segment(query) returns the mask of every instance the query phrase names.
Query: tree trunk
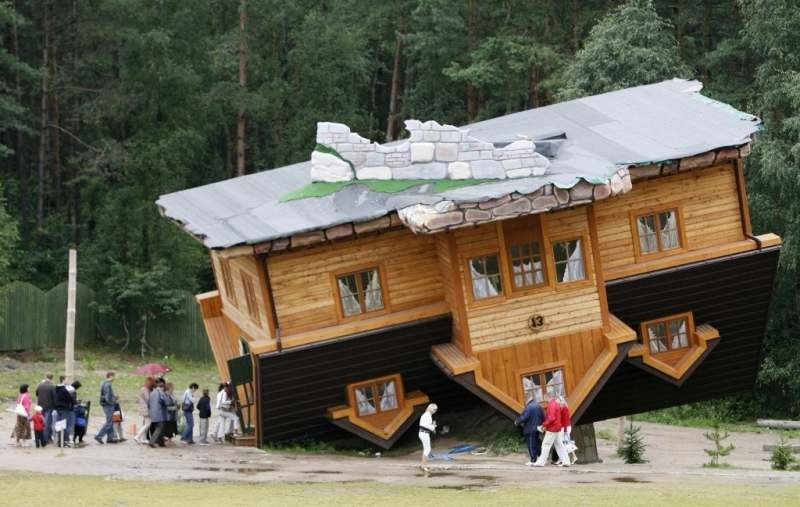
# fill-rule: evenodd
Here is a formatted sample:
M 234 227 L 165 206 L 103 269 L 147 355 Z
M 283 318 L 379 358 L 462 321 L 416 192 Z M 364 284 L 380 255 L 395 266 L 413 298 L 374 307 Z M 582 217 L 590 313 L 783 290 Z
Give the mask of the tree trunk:
M 40 129 L 39 156 L 37 172 L 37 225 L 40 229 L 43 225 L 44 211 L 45 177 L 45 170 L 47 151 L 48 125 L 49 69 L 48 58 L 50 50 L 50 38 L 51 32 L 50 27 L 51 21 L 50 16 L 51 6 L 49 0 L 43 4 L 44 12 L 44 41 L 42 54 L 43 58 L 42 66 L 45 70 L 42 76 L 40 112 Z
M 577 0 L 572 0 L 571 20 L 573 25 L 572 36 L 572 41 L 573 53 L 577 53 L 580 48 L 581 29 L 580 24 L 580 2 Z
M 246 91 L 246 0 L 240 0 L 240 32 L 239 55 L 239 84 L 242 92 Z M 237 176 L 241 176 L 245 174 L 245 131 L 246 125 L 244 104 L 240 104 L 237 125 Z
M 15 153 L 16 175 L 19 188 L 18 194 L 19 202 L 20 223 L 23 236 L 23 245 L 25 242 L 25 234 L 28 215 L 27 182 L 27 172 L 24 159 L 24 144 L 23 133 L 21 129 L 16 129 Z M 12 50 L 16 59 L 20 60 L 19 49 L 19 43 L 16 19 L 13 20 L 12 27 Z M 22 97 L 21 78 L 19 68 L 15 73 L 15 93 L 18 103 L 22 104 Z M 15 1 L 13 7 L 16 11 L 17 6 Z
M 397 133 L 396 122 L 398 94 L 400 86 L 400 58 L 402 50 L 402 44 L 404 24 L 402 15 L 399 22 L 399 27 L 396 33 L 396 40 L 394 56 L 394 62 L 392 74 L 392 79 L 390 93 L 389 112 L 387 121 L 386 136 L 386 141 L 391 141 L 397 138 Z
M 538 66 L 532 65 L 529 70 L 529 86 L 528 103 L 528 107 L 534 108 L 539 107 L 540 103 L 539 98 L 539 77 Z
M 468 0 L 468 44 L 470 52 L 474 49 L 476 25 L 475 0 Z M 477 115 L 477 93 L 475 87 L 468 83 L 466 92 L 467 94 L 467 116 L 468 122 L 473 122 Z
M 144 358 L 146 350 L 152 350 L 152 347 L 148 343 L 146 338 L 148 319 L 146 311 L 143 318 L 143 323 L 142 330 L 140 338 L 141 350 L 141 357 Z
M 58 129 L 60 128 L 60 116 L 58 96 L 55 90 L 50 88 L 51 100 L 52 122 L 55 126 L 55 130 L 47 133 L 52 143 L 52 149 L 54 166 L 53 183 L 53 193 L 55 201 L 54 205 L 56 209 L 60 209 L 61 201 L 62 179 L 63 179 L 61 161 L 60 133 Z M 57 40 L 53 26 L 54 24 L 51 19 L 50 28 L 51 32 L 50 39 L 50 47 L 49 68 L 48 72 L 50 76 L 56 77 Z

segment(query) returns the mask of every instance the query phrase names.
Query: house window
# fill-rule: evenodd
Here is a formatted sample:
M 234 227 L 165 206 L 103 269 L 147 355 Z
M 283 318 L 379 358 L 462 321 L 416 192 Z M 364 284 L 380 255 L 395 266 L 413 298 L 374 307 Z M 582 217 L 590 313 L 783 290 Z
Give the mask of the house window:
M 230 264 L 229 260 L 225 259 L 220 259 L 220 264 L 225 294 L 229 302 L 236 306 L 237 304 L 236 295 L 233 282 Z
M 557 242 L 553 243 L 553 251 L 555 263 L 556 278 L 559 283 L 567 283 L 586 279 L 583 250 L 582 247 L 582 240 L 580 238 L 570 240 Z
M 247 310 L 251 319 L 258 324 L 260 324 L 260 319 L 254 287 L 251 277 L 241 272 L 241 278 L 244 290 L 246 301 Z
M 636 231 L 638 236 L 639 250 L 640 255 L 673 250 L 681 247 L 678 211 L 677 207 L 645 214 L 639 214 L 636 218 Z
M 468 262 L 472 284 L 473 297 L 477 300 L 490 298 L 498 296 L 502 294 L 502 282 L 500 273 L 499 262 L 497 253 L 492 253 L 487 255 L 470 258 Z
M 397 391 L 399 383 L 396 376 L 365 382 L 352 387 L 353 398 L 357 414 L 362 417 L 392 411 L 399 408 L 399 403 Z
M 690 316 L 687 314 L 681 315 L 643 323 L 644 334 L 649 350 L 652 355 L 690 347 L 690 337 L 692 333 Z
M 530 373 L 525 373 L 521 375 L 523 398 L 526 401 L 532 397 L 538 403 L 543 402 L 545 392 L 551 397 L 566 396 L 563 371 L 562 367 L 553 369 Z
M 524 289 L 545 284 L 545 273 L 541 237 L 541 230 L 538 216 L 529 216 L 505 222 L 503 228 L 513 289 Z
M 343 317 L 349 317 L 383 309 L 385 305 L 381 287 L 379 269 L 376 267 L 359 271 L 336 276 L 339 299 Z

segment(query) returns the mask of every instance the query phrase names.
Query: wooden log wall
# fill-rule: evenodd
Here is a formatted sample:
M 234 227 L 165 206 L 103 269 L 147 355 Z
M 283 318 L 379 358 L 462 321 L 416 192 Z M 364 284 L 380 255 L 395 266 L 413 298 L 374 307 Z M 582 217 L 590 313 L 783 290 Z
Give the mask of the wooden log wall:
M 580 381 L 606 347 L 606 340 L 600 327 L 554 337 L 529 341 L 506 347 L 476 353 L 481 365 L 482 376 L 496 387 L 523 404 L 520 372 L 533 369 L 541 371 L 545 367 L 562 367 L 566 390 L 568 395 Z
M 602 265 L 608 278 L 613 277 L 615 270 L 626 269 L 626 276 L 652 270 L 639 261 L 640 270 L 634 269 L 637 262 L 634 251 L 635 236 L 631 226 L 630 212 L 641 209 L 675 204 L 682 207 L 687 252 L 743 240 L 744 236 L 734 162 L 727 162 L 723 164 L 636 183 L 630 193 L 607 200 L 594 203 Z
M 270 335 L 267 324 L 269 316 L 269 309 L 263 296 L 255 257 L 251 255 L 243 255 L 223 260 L 221 256 L 213 252 L 211 254 L 216 282 L 222 302 L 222 313 L 239 328 L 240 335 L 244 335 L 249 341 L 269 339 Z M 247 301 L 242 275 L 249 279 L 254 289 L 253 293 L 258 311 L 258 318 L 254 319 L 248 312 Z M 227 262 L 235 295 L 234 297 L 226 293 L 222 266 L 222 262 Z
M 554 277 L 554 260 L 549 238 L 561 238 L 581 237 L 584 242 L 584 263 L 587 273 L 587 280 L 568 284 L 558 284 L 529 293 L 521 294 L 507 294 L 492 300 L 467 303 L 466 310 L 472 350 L 478 352 L 510 345 L 534 339 L 543 339 L 602 327 L 601 305 L 595 280 L 586 208 L 581 207 L 543 215 L 544 244 L 543 249 L 550 278 Z M 490 252 L 500 252 L 501 247 L 496 223 L 477 227 L 453 231 L 459 255 L 459 271 L 464 292 L 471 291 L 470 279 L 467 273 L 467 260 L 474 255 Z M 544 328 L 535 334 L 528 328 L 528 318 L 533 314 L 543 315 L 545 322 Z M 512 282 L 505 277 L 502 283 L 506 286 Z
M 337 314 L 338 294 L 334 285 L 334 274 L 379 265 L 384 272 L 385 287 L 383 287 L 384 303 L 390 312 L 397 312 L 444 301 L 445 297 L 434 236 L 415 235 L 405 229 L 386 233 L 267 257 L 268 268 L 282 336 L 337 325 L 341 320 Z M 366 313 L 361 319 L 372 318 L 375 322 L 374 329 L 384 326 L 380 319 Z

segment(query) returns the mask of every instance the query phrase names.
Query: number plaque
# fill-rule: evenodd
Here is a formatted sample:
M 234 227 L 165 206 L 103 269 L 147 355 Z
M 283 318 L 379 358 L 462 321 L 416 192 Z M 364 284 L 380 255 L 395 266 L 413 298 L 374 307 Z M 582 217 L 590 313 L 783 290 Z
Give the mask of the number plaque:
M 543 315 L 533 314 L 528 319 L 528 327 L 533 331 L 540 331 L 543 327 L 545 323 Z

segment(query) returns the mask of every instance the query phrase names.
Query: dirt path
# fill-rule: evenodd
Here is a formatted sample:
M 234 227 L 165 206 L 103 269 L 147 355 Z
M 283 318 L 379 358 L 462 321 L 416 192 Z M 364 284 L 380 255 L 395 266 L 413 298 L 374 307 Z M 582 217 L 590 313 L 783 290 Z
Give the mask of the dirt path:
M 424 476 L 416 466 L 417 456 L 384 458 L 276 453 L 227 445 L 195 446 L 179 446 L 155 450 L 129 441 L 118 445 L 97 445 L 93 442 L 81 449 L 65 449 L 62 456 L 54 446 L 41 450 L 29 447 L 17 448 L 8 439 L 0 448 L 0 470 L 90 475 L 122 479 L 213 481 L 267 481 L 322 482 L 371 481 L 461 489 L 476 489 L 503 485 L 599 483 L 682 483 L 763 484 L 800 482 L 800 472 L 771 472 L 762 444 L 775 442 L 775 436 L 749 433 L 733 433 L 730 440 L 738 447 L 727 460 L 733 468 L 714 470 L 706 469 L 701 466 L 706 459 L 702 449 L 708 446 L 702 430 L 643 423 L 642 430 L 648 444 L 647 453 L 650 462 L 643 465 L 625 465 L 615 455 L 615 445 L 605 440 L 597 441 L 603 463 L 562 468 L 531 469 L 522 465 L 526 458 L 522 454 L 499 457 L 458 455 L 454 461 L 434 463 L 430 477 Z M 0 415 L 0 428 L 10 428 L 13 413 Z M 442 451 L 459 442 L 442 440 L 436 443 L 434 451 Z M 607 421 L 596 424 L 597 429 L 616 430 L 616 421 Z M 99 421 L 94 419 L 91 428 L 97 428 Z

